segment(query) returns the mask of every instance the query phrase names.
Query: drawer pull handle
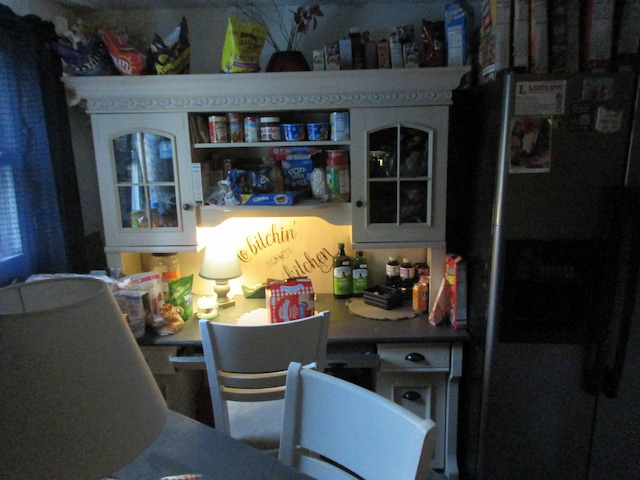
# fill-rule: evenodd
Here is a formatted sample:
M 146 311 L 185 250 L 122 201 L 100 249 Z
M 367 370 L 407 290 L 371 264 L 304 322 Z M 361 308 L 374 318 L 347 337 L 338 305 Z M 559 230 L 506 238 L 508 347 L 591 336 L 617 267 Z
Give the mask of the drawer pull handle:
M 405 360 L 412 362 L 420 362 L 425 360 L 425 356 L 417 352 L 413 352 L 406 355 Z
M 408 391 L 404 393 L 403 392 L 402 397 L 403 399 L 411 401 L 416 401 L 420 399 L 421 399 L 421 395 L 418 392 L 414 391 Z

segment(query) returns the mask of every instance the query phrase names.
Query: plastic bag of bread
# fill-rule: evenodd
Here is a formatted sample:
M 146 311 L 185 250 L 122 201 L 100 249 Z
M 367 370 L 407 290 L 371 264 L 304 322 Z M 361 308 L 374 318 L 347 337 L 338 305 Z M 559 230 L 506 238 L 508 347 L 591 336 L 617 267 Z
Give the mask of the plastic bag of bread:
M 260 55 L 269 32 L 268 28 L 258 24 L 245 22 L 232 15 L 228 20 L 227 30 L 223 47 L 223 52 L 221 66 L 222 72 L 227 73 L 247 73 L 260 71 Z
M 183 17 L 180 25 L 168 36 L 164 40 L 156 33 L 150 46 L 149 65 L 149 72 L 160 75 L 171 74 L 188 74 L 190 71 L 190 46 L 188 34 L 188 29 L 186 17 Z

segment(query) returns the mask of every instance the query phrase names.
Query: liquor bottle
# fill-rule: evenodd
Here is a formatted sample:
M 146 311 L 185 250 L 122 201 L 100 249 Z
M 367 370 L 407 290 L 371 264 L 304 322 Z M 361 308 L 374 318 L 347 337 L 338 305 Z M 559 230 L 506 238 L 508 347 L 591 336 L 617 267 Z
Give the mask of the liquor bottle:
M 353 284 L 352 286 L 353 296 L 362 298 L 364 290 L 368 287 L 368 268 L 366 259 L 364 256 L 362 251 L 357 251 L 353 264 L 352 272 Z
M 345 252 L 344 243 L 338 243 L 338 252 L 333 259 L 333 290 L 335 298 L 350 298 L 352 290 L 352 278 L 351 259 Z
M 398 288 L 400 285 L 400 265 L 397 260 L 397 257 L 393 256 L 389 256 L 385 269 L 386 285 L 390 287 Z

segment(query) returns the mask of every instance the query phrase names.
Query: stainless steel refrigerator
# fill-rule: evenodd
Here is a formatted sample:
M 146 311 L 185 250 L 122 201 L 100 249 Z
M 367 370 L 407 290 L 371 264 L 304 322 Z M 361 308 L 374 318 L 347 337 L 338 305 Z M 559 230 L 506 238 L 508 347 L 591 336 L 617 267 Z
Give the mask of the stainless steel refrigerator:
M 454 94 L 449 151 L 447 249 L 468 259 L 468 329 L 473 340 L 466 346 L 460 409 L 461 467 L 471 479 L 640 479 L 640 287 L 638 272 L 640 260 L 640 131 L 637 76 L 632 73 L 560 76 L 524 76 L 504 72 L 494 83 Z

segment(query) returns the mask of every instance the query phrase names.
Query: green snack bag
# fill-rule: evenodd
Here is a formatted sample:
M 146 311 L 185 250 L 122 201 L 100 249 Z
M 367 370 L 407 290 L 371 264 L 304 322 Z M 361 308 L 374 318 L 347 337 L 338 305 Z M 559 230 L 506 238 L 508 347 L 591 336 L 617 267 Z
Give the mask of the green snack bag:
M 193 310 L 192 303 L 192 293 L 193 275 L 189 275 L 169 282 L 169 298 L 168 303 L 169 303 L 177 308 L 182 310 L 181 313 L 182 319 L 186 321 L 187 319 L 191 317 Z

